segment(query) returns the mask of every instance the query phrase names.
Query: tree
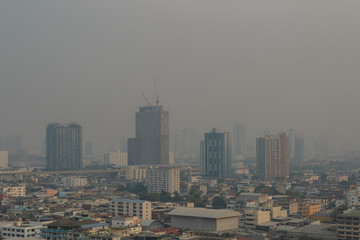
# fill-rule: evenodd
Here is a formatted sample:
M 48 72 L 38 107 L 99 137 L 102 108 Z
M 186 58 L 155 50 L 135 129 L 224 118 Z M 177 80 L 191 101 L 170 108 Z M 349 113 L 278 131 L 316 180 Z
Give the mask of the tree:
M 171 196 L 168 192 L 162 191 L 160 194 L 160 201 L 163 202 L 170 202 L 172 201 L 172 197 Z
M 226 202 L 224 198 L 217 196 L 213 199 L 212 207 L 215 209 L 225 209 L 226 207 Z

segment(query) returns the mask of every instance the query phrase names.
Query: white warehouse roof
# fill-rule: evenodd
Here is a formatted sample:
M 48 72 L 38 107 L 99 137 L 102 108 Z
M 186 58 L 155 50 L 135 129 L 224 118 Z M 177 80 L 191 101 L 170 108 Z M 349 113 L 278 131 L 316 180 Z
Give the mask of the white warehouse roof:
M 235 211 L 229 210 L 218 210 L 214 209 L 198 208 L 193 208 L 179 207 L 169 212 L 168 215 L 173 216 L 195 217 L 204 218 L 212 218 L 216 219 L 220 218 L 237 217 L 241 215 L 240 213 Z

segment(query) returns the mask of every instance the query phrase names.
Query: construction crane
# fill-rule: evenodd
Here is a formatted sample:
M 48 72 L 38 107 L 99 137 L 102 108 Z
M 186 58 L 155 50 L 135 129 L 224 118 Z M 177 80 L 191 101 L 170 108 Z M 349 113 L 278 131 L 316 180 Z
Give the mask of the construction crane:
M 153 78 L 154 83 L 156 98 L 156 106 L 160 105 L 159 104 L 159 96 L 157 88 L 156 80 L 154 76 Z
M 145 96 L 145 94 L 143 92 L 142 95 L 148 106 L 151 106 L 150 102 L 149 102 Z

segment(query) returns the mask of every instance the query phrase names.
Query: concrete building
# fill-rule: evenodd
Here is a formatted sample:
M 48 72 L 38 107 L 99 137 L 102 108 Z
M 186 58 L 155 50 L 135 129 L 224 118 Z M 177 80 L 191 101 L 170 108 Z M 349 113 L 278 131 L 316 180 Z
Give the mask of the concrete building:
M 132 216 L 125 215 L 121 216 L 116 216 L 112 218 L 111 219 L 111 227 L 114 228 L 119 228 L 133 226 L 140 224 L 141 220 L 136 216 Z
M 205 139 L 201 141 L 200 156 L 200 168 L 202 176 L 217 178 L 221 178 L 230 177 L 232 173 L 231 169 L 232 157 L 231 133 L 227 132 L 218 132 L 216 128 L 213 128 L 212 132 L 208 133 L 205 133 Z
M 63 125 L 56 123 L 51 123 L 47 126 L 46 133 L 46 166 L 47 170 L 73 170 L 82 169 L 82 130 L 81 126 L 75 123 L 71 123 Z
M 309 219 L 311 215 L 316 214 L 314 213 L 320 212 L 321 208 L 321 206 L 320 204 L 306 203 L 302 203 L 300 208 L 301 214 L 301 216 Z
M 266 180 L 271 180 L 277 178 L 289 178 L 289 141 L 288 137 L 286 133 L 282 133 L 279 135 L 269 135 L 257 138 L 256 141 L 257 170 L 258 176 Z
M 128 165 L 165 165 L 169 164 L 169 112 L 163 110 L 163 106 L 157 105 L 155 106 L 150 106 L 140 107 L 138 112 L 136 114 L 136 138 L 128 138 Z
M 242 124 L 238 123 L 234 123 L 233 128 L 233 154 L 235 157 L 240 156 L 244 154 L 246 149 L 246 126 Z
M 12 186 L 4 187 L 2 190 L 2 194 L 11 197 L 25 197 L 26 195 L 26 188 L 25 184 L 21 184 L 23 185 L 16 186 Z
M 256 229 L 256 226 L 263 223 L 268 222 L 270 221 L 271 217 L 271 212 L 269 211 L 264 211 L 259 209 L 255 209 L 249 208 L 251 209 L 245 209 L 242 216 L 240 217 L 239 222 L 239 226 L 244 228 L 247 229 L 252 230 Z
M 358 211 L 354 211 L 347 213 L 338 215 L 337 218 L 337 234 L 338 238 L 336 239 L 344 239 L 359 240 L 360 238 L 360 212 Z
M 350 208 L 356 206 L 360 205 L 359 204 L 359 192 L 358 190 L 355 190 L 347 192 L 347 199 L 346 197 L 347 202 L 347 206 Z
M 8 167 L 8 151 L 0 151 L 0 168 L 3 169 L 7 169 Z
M 269 198 L 270 197 L 266 194 L 260 193 L 240 193 L 239 196 L 239 200 L 245 202 L 251 200 L 255 201 L 259 203 L 265 203 Z
M 65 187 L 79 187 L 86 186 L 88 183 L 87 178 L 74 176 L 70 176 L 72 177 L 63 177 L 61 180 L 61 181 Z
M 3 225 L 0 228 L 1 232 L 1 236 L 6 239 L 9 238 L 22 238 L 26 239 L 31 238 L 40 238 L 40 230 L 43 226 L 42 223 L 38 222 L 30 222 L 26 223 L 22 222 L 15 222 L 15 223 Z
M 109 212 L 113 214 L 115 216 L 121 216 L 126 215 L 131 216 L 135 216 L 141 219 L 150 220 L 152 215 L 151 202 L 142 200 L 117 199 L 114 199 L 110 201 L 110 203 Z
M 132 166 L 125 168 L 125 176 L 126 180 L 142 180 L 146 179 L 147 169 L 148 168 L 141 168 L 133 166 Z
M 226 232 L 233 231 L 238 229 L 238 219 L 241 214 L 237 212 L 229 210 L 219 210 L 200 208 L 189 208 L 179 207 L 169 212 L 167 216 L 170 216 L 171 222 L 171 226 L 180 228 L 185 229 L 189 229 L 207 232 Z
M 147 170 L 148 192 L 159 193 L 163 191 L 170 193 L 172 193 L 176 192 L 180 193 L 180 169 L 178 168 L 170 168 L 160 167 L 158 168 L 151 168 Z
M 104 165 L 109 165 L 122 166 L 126 166 L 128 165 L 128 161 L 127 152 L 122 152 L 119 150 L 116 152 L 109 152 L 104 154 Z

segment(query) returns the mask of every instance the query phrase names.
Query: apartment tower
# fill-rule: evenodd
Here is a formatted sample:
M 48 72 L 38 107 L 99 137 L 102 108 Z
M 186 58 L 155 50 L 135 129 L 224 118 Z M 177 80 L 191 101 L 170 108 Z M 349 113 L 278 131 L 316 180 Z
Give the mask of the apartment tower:
M 271 180 L 277 178 L 283 179 L 289 177 L 289 139 L 287 133 L 282 133 L 279 135 L 270 135 L 259 137 L 256 140 L 257 171 L 259 177 L 266 180 Z
M 51 123 L 47 126 L 46 133 L 46 170 L 76 170 L 82 168 L 82 130 L 81 126 L 75 123 L 71 123 L 63 125 L 56 123 Z
M 201 175 L 208 177 L 220 178 L 229 177 L 232 175 L 231 169 L 231 165 L 232 157 L 231 159 L 232 150 L 231 137 L 231 133 L 227 132 L 218 132 L 216 128 L 213 128 L 212 132 L 205 133 L 205 137 L 203 141 L 201 141 L 200 152 L 200 165 Z
M 159 105 L 151 106 L 140 107 L 138 112 L 136 114 L 136 138 L 128 138 L 128 165 L 165 165 L 169 164 L 169 112 L 163 110 L 163 106 Z

